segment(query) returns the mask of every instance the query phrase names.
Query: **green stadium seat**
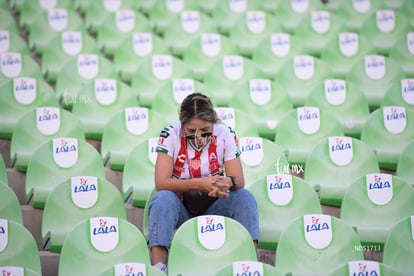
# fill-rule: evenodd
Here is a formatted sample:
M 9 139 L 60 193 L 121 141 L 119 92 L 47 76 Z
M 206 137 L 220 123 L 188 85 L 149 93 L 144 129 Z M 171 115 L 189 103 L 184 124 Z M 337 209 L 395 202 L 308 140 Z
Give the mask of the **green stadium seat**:
M 403 179 L 409 183 L 410 184 L 414 186 L 414 170 L 413 172 L 414 161 L 413 156 L 414 158 L 414 140 L 413 140 L 404 148 L 402 154 L 401 154 L 397 164 L 397 169 L 396 167 L 395 175 Z
M 109 167 L 114 170 L 118 170 L 122 171 L 130 153 L 139 143 L 146 140 L 151 137 L 158 137 L 162 128 L 169 124 L 162 116 L 145 107 L 137 107 L 129 107 L 120 111 L 109 120 L 103 131 L 101 143 L 101 156 L 105 163 L 109 163 Z
M 351 69 L 345 78 L 347 82 L 353 83 L 358 86 L 363 92 L 367 100 L 371 110 L 377 109 L 380 105 L 383 98 L 390 86 L 400 81 L 404 76 L 401 64 L 389 57 L 378 55 L 367 55 L 358 61 Z
M 41 274 L 30 269 L 18 266 L 0 266 L 0 271 L 6 275 L 18 275 L 35 276 L 41 276 Z
M 28 56 L 30 56 L 30 50 L 28 46 L 22 37 L 18 33 L 14 31 L 10 31 L 6 28 L 7 29 L 2 29 L 0 26 L 0 54 L 8 52 L 14 52 L 22 54 Z
M 347 224 L 355 228 L 362 245 L 366 245 L 370 246 L 378 251 L 382 251 L 385 242 L 393 226 L 401 220 L 414 213 L 414 187 L 410 185 L 402 179 L 390 174 L 378 173 L 373 173 L 361 177 L 352 184 L 344 195 L 340 211 L 340 218 Z
M 147 241 L 148 241 L 149 237 L 148 222 L 148 217 L 150 202 L 157 192 L 157 191 L 154 185 L 147 197 L 145 203 L 144 210 L 142 218 L 142 232 Z
M 131 87 L 138 95 L 140 105 L 147 107 L 151 107 L 156 93 L 162 86 L 170 80 L 178 78 L 192 78 L 192 73 L 190 68 L 181 60 L 171 55 L 163 55 L 155 54 L 145 58 L 139 66 L 131 81 Z
M 208 1 L 193 1 L 194 7 L 195 9 L 200 11 L 210 16 L 210 17 L 220 1 L 218 0 L 210 0 Z
M 1 10 L 0 11 L 0 16 L 2 19 L 0 22 L 0 29 L 5 30 L 7 30 L 15 33 L 19 33 L 19 29 L 17 24 L 15 20 L 9 11 Z
M 235 261 L 225 266 L 214 275 L 219 276 L 223 276 L 234 275 L 232 276 L 241 275 L 253 275 L 274 276 L 280 276 L 284 275 L 278 269 L 273 266 L 269 264 L 257 261 Z
M 292 273 L 289 275 L 334 275 L 331 273 L 340 266 L 347 264 L 349 261 L 362 260 L 364 259 L 363 251 L 353 250 L 362 246 L 355 231 L 341 220 L 333 216 L 317 214 L 310 214 L 296 219 L 290 223 L 282 234 L 277 247 L 277 253 L 275 257 L 275 266 L 284 273 Z
M 139 66 L 143 61 L 146 57 L 157 54 L 162 54 L 166 55 L 170 54 L 170 51 L 163 39 L 151 33 L 137 32 L 139 33 L 132 33 L 128 38 L 124 39 L 114 53 L 113 62 L 115 68 L 118 73 L 121 80 L 129 84 L 130 84 L 132 79 L 136 72 Z
M 340 206 L 344 195 L 352 183 L 362 176 L 364 176 L 369 173 L 380 173 L 379 165 L 374 152 L 371 147 L 355 138 L 347 137 L 340 137 L 330 137 L 322 141 L 315 146 L 309 155 L 306 161 L 306 167 L 304 173 L 304 180 L 314 187 L 318 187 L 319 195 L 321 203 L 336 206 Z
M 343 127 L 345 135 L 357 138 L 359 138 L 363 127 L 369 116 L 370 112 L 368 103 L 362 91 L 357 86 L 342 79 L 328 79 L 314 88 L 310 93 L 308 97 L 305 101 L 305 106 L 315 106 L 331 114 L 340 122 Z
M 354 32 L 358 33 L 368 17 L 375 13 L 382 5 L 382 1 L 346 1 L 344 0 L 338 8 L 336 12 L 343 20 L 346 27 L 350 32 Z
M 238 137 L 246 137 L 250 136 L 255 137 L 259 137 L 259 132 L 257 127 L 254 122 L 249 115 L 244 110 L 230 107 L 216 107 L 215 110 L 222 123 L 228 126 L 234 131 L 235 131 Z
M 131 262 L 129 263 L 118 263 L 116 264 L 112 267 L 101 273 L 99 274 L 102 276 L 127 275 L 138 275 L 159 276 L 165 276 L 166 274 L 158 269 L 152 266 L 148 265 L 144 263 Z
M 386 91 L 381 103 L 380 107 L 391 106 L 403 106 L 407 109 L 414 110 L 414 78 L 406 78 L 400 80 L 402 81 L 397 82 L 390 86 L 388 90 Z
M 41 74 L 40 67 L 32 57 L 27 55 L 23 55 L 19 53 L 15 52 L 0 53 L 0 84 L 3 84 L 5 81 L 20 77 L 28 77 L 35 78 L 41 80 L 43 79 Z
M 413 2 L 409 0 L 405 0 L 401 7 L 400 12 L 405 15 L 408 20 L 410 20 L 411 27 L 414 27 L 414 19 L 411 15 L 413 14 L 414 10 L 414 2 Z
M 264 74 L 255 63 L 249 59 L 238 55 L 231 55 L 227 56 L 223 56 L 212 64 L 204 78 L 204 82 L 207 88 L 211 93 L 217 106 L 229 106 L 231 100 L 236 91 L 239 87 L 242 84 L 246 81 L 255 78 L 264 78 Z
M 112 268 L 116 263 L 133 262 L 138 262 L 150 265 L 150 258 L 148 248 L 145 240 L 142 234 L 138 228 L 126 220 L 114 217 L 95 217 L 77 224 L 64 241 L 59 260 L 58 269 L 58 275 L 99 275 L 108 269 Z
M 276 82 L 286 89 L 287 92 L 292 101 L 294 107 L 303 106 L 305 101 L 309 94 L 315 87 L 326 79 L 333 78 L 333 73 L 330 67 L 323 61 L 319 58 L 309 55 L 295 55 L 283 64 L 275 78 Z
M 330 136 L 343 136 L 344 134 L 343 128 L 336 118 L 329 113 L 316 107 L 305 106 L 294 109 L 290 111 L 283 117 L 278 126 L 274 141 L 287 151 L 287 158 L 290 163 L 294 164 L 305 165 L 307 158 L 315 146 L 324 139 Z
M 264 0 L 259 2 L 261 2 L 261 9 L 272 14 L 274 14 L 277 9 L 283 0 Z
M 405 75 L 410 77 L 414 77 L 414 32 L 409 32 L 404 36 L 400 37 L 399 39 L 389 51 L 389 57 L 393 59 L 399 63 L 403 68 Z
M 129 106 L 138 106 L 138 99 L 129 86 L 122 82 L 116 79 L 99 78 L 80 89 L 79 94 L 85 97 L 88 100 L 75 102 L 72 107 L 72 114 L 76 116 L 79 119 L 84 131 L 86 138 L 97 140 L 101 140 L 104 128 L 112 117 L 121 110 Z
M 386 8 L 394 10 L 400 10 L 403 6 L 403 4 L 405 0 L 384 0 L 379 2 L 383 2 L 383 6 Z
M 399 159 L 404 149 L 414 138 L 414 129 L 413 127 L 414 111 L 396 106 L 389 106 L 378 109 L 372 113 L 370 115 L 361 133 L 361 140 L 371 146 L 376 153 L 380 168 L 385 169 L 395 170 Z
M 240 157 L 243 167 L 245 182 L 245 188 L 247 189 L 255 183 L 267 175 L 278 173 L 290 173 L 290 168 L 285 155 L 285 150 L 273 141 L 256 136 L 257 137 L 245 137 L 239 136 L 238 142 L 241 153 Z
M 34 238 L 30 232 L 21 224 L 5 219 L 0 219 L 0 266 L 17 266 L 32 270 L 37 273 L 41 274 L 41 265 L 39 252 Z
M 414 270 L 414 265 L 412 261 L 414 254 L 414 216 L 411 216 L 404 219 L 399 222 L 393 226 L 388 236 L 384 246 L 382 259 L 382 263 L 390 266 L 396 270 L 402 275 L 410 275 Z
M 356 275 L 378 275 L 391 276 L 398 275 L 398 272 L 393 268 L 383 263 L 375 261 L 365 260 L 360 260 L 356 261 L 352 261 L 345 265 L 339 268 L 333 272 L 333 275 L 343 276 Z
M 259 10 L 247 10 L 238 20 L 235 24 L 229 31 L 229 38 L 234 44 L 238 46 L 240 55 L 251 58 L 255 50 L 262 40 L 269 37 L 273 33 L 281 31 L 281 27 L 279 22 L 276 17 L 269 13 L 264 12 Z
M 293 106 L 289 97 L 285 89 L 276 83 L 268 79 L 252 79 L 245 82 L 235 93 L 229 104 L 233 109 L 241 110 L 249 116 L 251 120 L 258 130 L 259 136 L 270 140 L 274 139 L 279 121 L 283 118 L 286 113 L 293 109 Z
M 8 5 L 10 9 L 16 11 L 17 14 L 20 14 L 21 9 L 25 0 L 10 0 L 9 2 L 8 0 Z
M 187 221 L 179 227 L 173 236 L 169 252 L 168 265 L 168 275 L 213 275 L 221 269 L 221 267 L 235 261 L 257 261 L 256 252 L 252 238 L 246 229 L 239 223 L 231 218 L 213 215 L 199 216 Z
M 258 247 L 262 249 L 275 250 L 281 235 L 286 228 L 295 218 L 300 217 L 306 214 L 323 214 L 316 190 L 301 178 L 287 174 L 269 174 L 252 185 L 248 188 L 255 198 L 258 205 L 259 221 L 259 240 Z
M 15 222 L 21 225 L 23 225 L 23 219 L 22 212 L 21 210 L 19 201 L 14 191 L 8 186 L 7 182 L 0 181 L 0 218 Z
M 87 142 L 73 138 L 65 138 L 55 138 L 39 147 L 34 154 L 28 165 L 26 174 L 25 187 L 25 199 L 26 203 L 31 203 L 33 207 L 43 209 L 46 201 L 49 195 L 58 184 L 75 175 L 93 175 L 100 178 L 106 178 L 106 176 L 103 162 L 97 150 Z
M 25 172 L 32 156 L 40 146 L 54 138 L 63 137 L 70 137 L 85 141 L 85 136 L 82 126 L 77 118 L 69 112 L 56 107 L 39 107 L 34 110 L 26 113 L 18 122 L 15 127 L 12 134 L 10 150 L 10 162 L 18 171 Z
M 80 12 L 78 13 L 84 16 L 85 16 L 85 11 L 89 6 L 93 2 L 97 2 L 99 1 L 87 0 L 73 0 L 73 8 L 78 11 Z
M 7 169 L 2 155 L 0 155 L 0 182 L 4 183 L 8 185 L 8 178 Z
M 150 11 L 153 9 L 155 4 L 157 0 L 135 0 L 136 9 L 145 15 L 148 16 Z
M 44 248 L 48 248 L 50 252 L 60 253 L 65 239 L 76 225 L 86 219 L 99 216 L 108 216 L 126 220 L 127 216 L 124 201 L 118 189 L 111 183 L 104 179 L 93 176 L 74 176 L 69 179 L 57 185 L 50 194 L 45 204 L 43 212 L 41 228 L 42 244 Z
M 337 12 L 337 11 L 342 3 L 345 1 L 343 0 L 331 0 L 329 1 L 323 2 L 324 4 L 324 9 L 325 9 L 330 12 Z
M 0 91 L 2 91 L 2 95 L 0 98 L 0 137 L 8 139 L 11 139 L 12 133 L 16 124 L 25 113 L 35 109 L 36 107 L 43 106 L 48 106 L 59 107 L 59 103 L 56 97 L 52 87 L 42 80 L 31 78 L 16 78 L 14 79 L 8 80 L 0 85 Z
M 79 31 L 64 31 L 50 41 L 48 45 L 45 47 L 41 61 L 41 68 L 43 76 L 51 83 L 56 83 L 57 76 L 62 69 L 65 63 L 79 54 L 84 53 L 89 53 L 99 55 L 100 51 L 96 44 L 96 42 L 84 29 Z

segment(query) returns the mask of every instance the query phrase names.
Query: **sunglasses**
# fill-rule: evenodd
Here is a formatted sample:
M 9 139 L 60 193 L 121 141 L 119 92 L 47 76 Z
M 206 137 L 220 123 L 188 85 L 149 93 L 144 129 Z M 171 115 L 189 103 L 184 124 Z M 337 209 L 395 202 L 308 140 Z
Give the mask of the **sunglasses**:
M 203 138 L 207 138 L 211 136 L 212 136 L 212 132 L 206 132 L 204 133 L 203 133 L 199 135 L 187 135 L 184 137 L 188 140 L 192 140 L 196 138 L 198 136 L 202 137 Z

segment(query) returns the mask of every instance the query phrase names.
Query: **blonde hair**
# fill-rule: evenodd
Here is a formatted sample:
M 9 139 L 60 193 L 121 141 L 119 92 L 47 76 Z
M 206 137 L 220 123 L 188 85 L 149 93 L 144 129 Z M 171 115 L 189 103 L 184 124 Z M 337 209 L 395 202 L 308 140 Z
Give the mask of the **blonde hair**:
M 207 122 L 216 123 L 220 122 L 216 112 L 212 103 L 209 97 L 201 93 L 192 93 L 185 98 L 182 103 L 179 114 L 179 119 L 182 124 L 188 123 L 191 119 L 196 118 L 200 119 Z

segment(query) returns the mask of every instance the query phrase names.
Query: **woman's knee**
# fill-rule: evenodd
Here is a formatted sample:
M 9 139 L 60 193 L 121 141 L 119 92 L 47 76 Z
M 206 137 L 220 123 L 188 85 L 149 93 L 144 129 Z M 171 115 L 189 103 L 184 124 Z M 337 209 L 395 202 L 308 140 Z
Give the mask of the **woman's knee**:
M 166 208 L 171 209 L 179 200 L 176 194 L 175 193 L 168 190 L 161 190 L 156 193 L 151 200 L 149 207 L 149 212 L 153 209 L 161 210 Z

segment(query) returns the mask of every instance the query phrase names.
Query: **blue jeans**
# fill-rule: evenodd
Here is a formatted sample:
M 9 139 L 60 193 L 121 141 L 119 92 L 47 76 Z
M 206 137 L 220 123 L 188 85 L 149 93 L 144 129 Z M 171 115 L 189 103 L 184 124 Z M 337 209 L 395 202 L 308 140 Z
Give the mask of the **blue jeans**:
M 185 207 L 175 193 L 167 190 L 163 190 L 156 193 L 150 203 L 148 215 L 149 247 L 159 246 L 163 246 L 169 249 L 171 242 L 174 230 L 190 218 L 194 217 Z M 217 199 L 202 215 L 220 215 L 232 218 L 242 224 L 248 231 L 254 240 L 259 240 L 259 228 L 257 204 L 252 194 L 245 189 L 240 189 L 230 192 L 230 197 Z

